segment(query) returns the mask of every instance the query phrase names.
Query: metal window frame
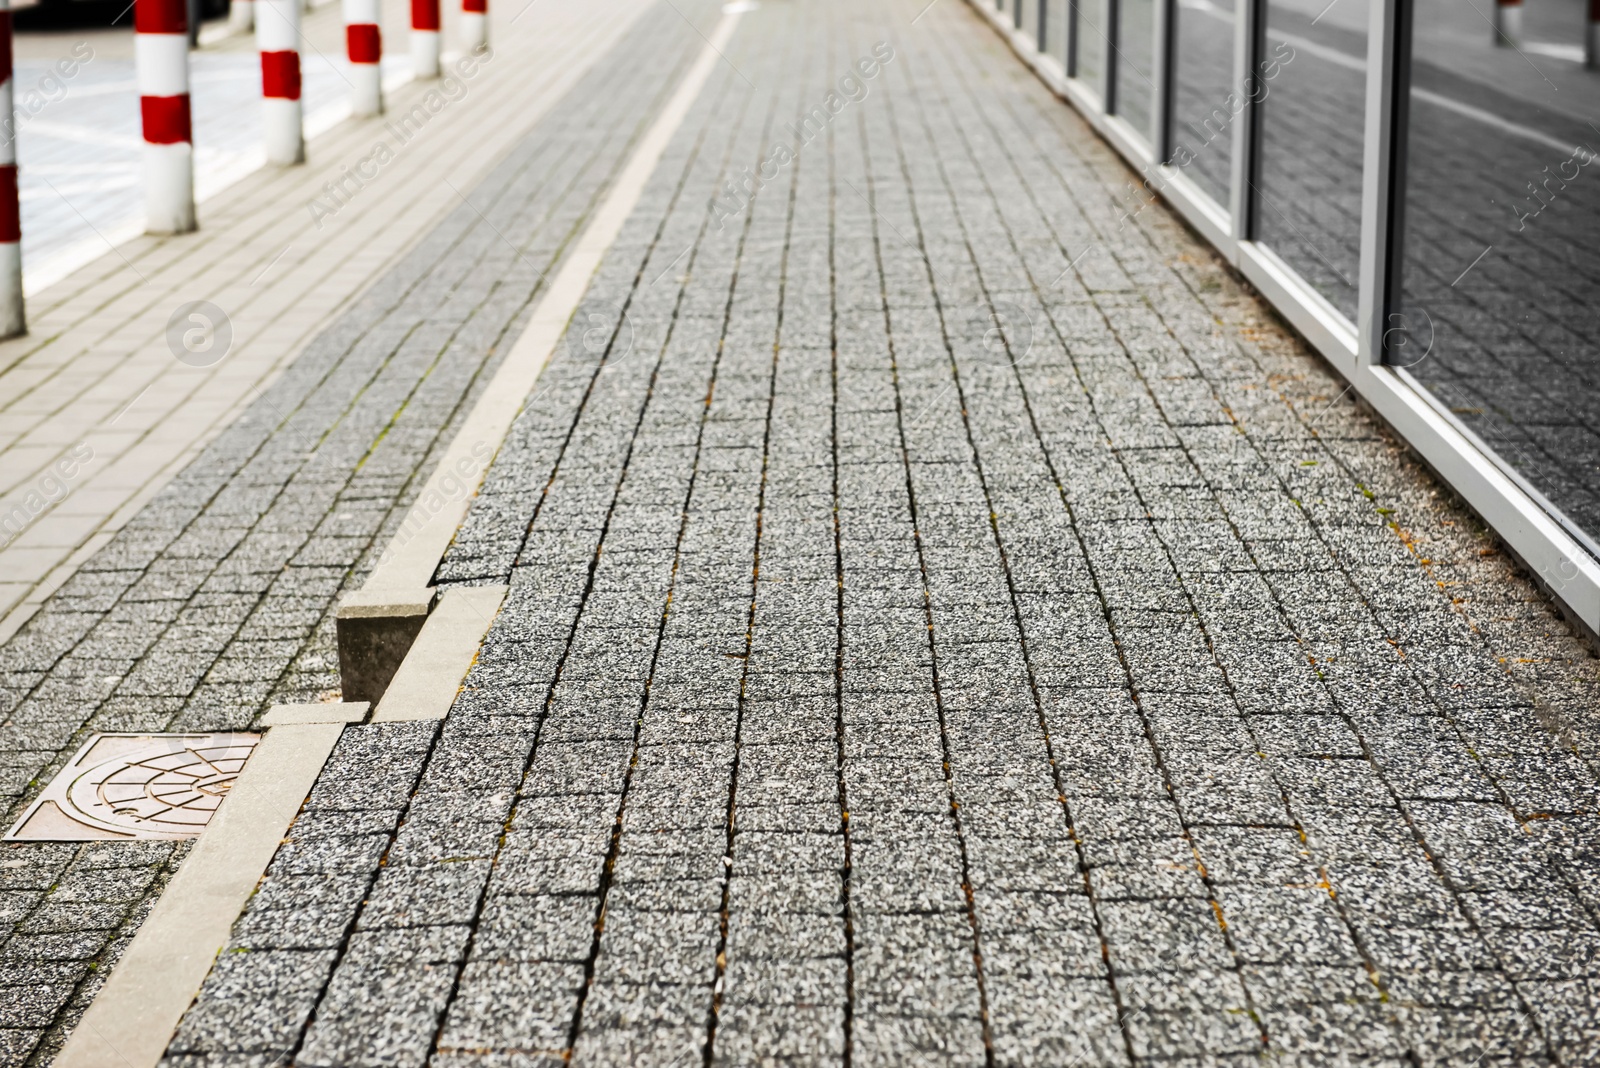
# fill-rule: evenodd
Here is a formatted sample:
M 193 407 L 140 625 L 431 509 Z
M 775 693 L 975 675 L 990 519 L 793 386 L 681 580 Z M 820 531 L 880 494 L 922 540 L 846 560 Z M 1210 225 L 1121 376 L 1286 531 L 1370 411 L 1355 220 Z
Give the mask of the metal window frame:
M 1255 234 L 1254 201 L 1248 194 L 1258 175 L 1256 163 L 1259 152 L 1259 115 L 1256 106 L 1248 101 L 1232 129 L 1229 197 L 1230 233 L 1235 240 L 1249 240 Z M 1265 25 L 1264 0 L 1235 0 L 1234 57 L 1234 83 L 1236 90 L 1256 67 L 1264 42 Z
M 1080 0 L 1069 0 L 1066 63 L 1047 56 L 981 0 L 969 0 L 1048 86 L 1077 109 L 1084 119 L 1285 318 L 1289 323 L 1493 530 L 1585 631 L 1600 635 L 1600 563 L 1564 528 L 1533 489 L 1519 482 L 1405 370 L 1382 363 L 1383 337 L 1394 305 L 1403 187 L 1404 94 L 1409 58 L 1402 19 L 1411 0 L 1368 0 L 1368 46 L 1362 178 L 1361 254 L 1358 281 L 1358 323 L 1352 323 L 1258 240 L 1250 188 L 1258 184 L 1261 128 L 1259 108 L 1247 102 L 1234 125 L 1230 201 L 1224 210 L 1181 170 L 1163 162 L 1170 142 L 1170 95 L 1152 110 L 1162 113 L 1161 139 L 1149 141 L 1115 113 L 1116 48 L 1108 48 L 1101 99 L 1076 75 Z M 1236 90 L 1257 67 L 1265 40 L 1267 0 L 1236 0 L 1235 51 Z M 1168 5 L 1161 23 L 1160 69 L 1170 93 L 1176 63 L 1175 10 Z M 1118 0 L 1107 0 L 1108 40 L 1116 42 Z
M 1151 46 L 1153 88 L 1152 93 L 1149 137 L 1154 157 L 1164 163 L 1170 161 L 1172 140 L 1169 117 L 1172 111 L 1172 96 L 1175 79 L 1175 58 L 1176 48 L 1171 31 L 1176 24 L 1174 19 L 1176 0 L 1153 0 L 1152 20 L 1153 38 Z
M 1105 21 L 1104 36 L 1107 44 L 1102 72 L 1101 97 L 1105 113 L 1110 116 L 1120 115 L 1117 87 L 1120 71 L 1118 42 L 1120 41 L 1121 15 L 1121 0 L 1104 0 Z
M 1065 53 L 1063 62 L 1064 78 L 1070 80 L 1076 80 L 1078 64 L 1079 10 L 1080 0 L 1067 0 L 1067 30 L 1065 42 Z

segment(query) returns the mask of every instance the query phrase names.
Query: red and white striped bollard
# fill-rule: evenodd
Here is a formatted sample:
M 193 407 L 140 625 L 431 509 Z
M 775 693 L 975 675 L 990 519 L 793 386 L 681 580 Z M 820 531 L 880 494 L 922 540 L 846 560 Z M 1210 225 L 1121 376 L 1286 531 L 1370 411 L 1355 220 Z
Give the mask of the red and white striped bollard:
M 346 26 L 347 54 L 351 69 L 352 97 L 352 115 L 371 116 L 382 113 L 381 36 L 379 25 L 379 0 L 343 0 L 343 10 Z
M 185 0 L 135 0 L 135 54 L 144 144 L 143 153 L 147 232 L 157 234 L 190 232 L 196 228 L 194 197 L 193 154 L 188 61 L 189 41 Z
M 417 79 L 437 78 L 440 74 L 440 0 L 411 0 L 412 20 L 411 39 L 411 52 L 413 63 L 413 77 Z
M 463 49 L 469 54 L 476 53 L 487 45 L 487 0 L 462 0 L 460 28 Z
M 299 43 L 301 0 L 256 0 L 257 37 L 262 69 L 266 152 L 268 161 L 279 164 L 296 164 L 304 161 Z
M 13 337 L 25 333 L 20 236 L 20 206 L 18 192 L 15 137 L 12 26 L 9 0 L 0 0 L 0 117 L 5 133 L 0 150 L 0 337 Z

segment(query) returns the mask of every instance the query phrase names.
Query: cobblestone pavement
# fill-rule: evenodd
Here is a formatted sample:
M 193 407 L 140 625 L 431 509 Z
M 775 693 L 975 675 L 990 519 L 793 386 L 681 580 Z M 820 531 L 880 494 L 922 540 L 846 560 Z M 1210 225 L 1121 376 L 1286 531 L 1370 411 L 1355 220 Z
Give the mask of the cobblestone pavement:
M 579 313 L 603 344 L 569 343 L 512 433 L 439 574 L 446 584 L 512 583 L 512 593 L 447 721 L 351 727 L 168 1053 L 173 1066 L 255 1058 L 308 1064 L 1073 1063 L 1206 1062 L 1269 1054 L 1307 1063 L 1581 1063 L 1597 1056 L 1594 662 L 1490 540 L 1168 216 L 1156 208 L 1117 228 L 1124 169 L 960 4 L 941 5 L 838 3 L 759 6 L 746 19 Z M 736 214 L 717 197 L 768 160 L 833 88 L 837 110 Z M 882 41 L 894 54 L 870 80 L 838 81 Z
M 1495 543 L 1167 213 L 1155 206 L 1119 227 L 1127 170 L 958 3 L 888 0 L 822 0 L 749 9 L 500 454 L 437 578 L 445 584 L 511 583 L 511 593 L 446 721 L 350 726 L 168 1050 L 169 1065 L 1096 1064 L 1144 1063 L 1582 1064 L 1600 1057 L 1600 881 L 1593 659 Z M 271 696 L 308 697 L 332 685 L 324 614 L 331 593 L 360 575 L 371 533 L 338 541 L 337 516 L 381 533 L 404 481 L 344 483 L 357 452 L 322 448 L 313 486 L 290 419 L 279 434 L 251 421 L 228 438 L 6 650 L 31 695 L 7 731 L 39 730 L 42 767 L 82 723 L 37 693 L 77 694 L 116 655 L 126 674 L 93 722 L 238 727 Z M 557 117 L 603 152 L 689 55 L 718 14 L 706 3 L 655 10 Z M 423 270 L 448 244 L 440 235 L 413 255 L 409 329 L 436 330 L 449 282 Z M 59 633 L 143 634 L 137 613 L 160 612 L 173 646 L 71 650 Z M 282 523 L 246 528 L 236 514 L 266 497 L 286 502 Z M 332 360 L 308 354 L 276 394 L 285 404 Z M 255 539 L 275 547 L 271 567 L 215 567 Z M 413 450 L 388 471 L 411 473 L 434 437 L 390 431 Z M 361 405 L 325 441 L 377 431 Z M 148 882 L 173 855 L 123 862 Z M 226 633 L 231 655 L 179 653 Z M 105 861 L 83 849 L 72 860 L 80 880 Z M 348 392 L 324 386 L 303 419 Z
M 600 62 L 576 87 L 571 106 L 551 115 L 453 212 L 301 357 L 255 404 L 55 595 L 0 652 L 0 787 L 8 825 L 92 731 L 245 730 L 274 702 L 313 700 L 339 686 L 331 610 L 339 593 L 360 584 L 440 450 L 494 368 L 497 349 L 520 332 L 542 282 L 596 203 L 659 96 L 675 82 L 693 33 L 668 9 L 646 15 L 649 29 Z M 6 846 L 0 860 L 0 1065 L 46 1064 L 124 946 L 183 850 L 166 843 Z

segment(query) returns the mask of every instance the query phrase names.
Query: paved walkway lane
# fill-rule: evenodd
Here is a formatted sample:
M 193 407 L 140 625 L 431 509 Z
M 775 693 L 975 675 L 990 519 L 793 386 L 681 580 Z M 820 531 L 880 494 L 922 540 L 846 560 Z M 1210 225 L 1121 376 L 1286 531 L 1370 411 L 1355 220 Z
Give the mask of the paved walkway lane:
M 1475 526 L 1158 207 L 1119 228 L 1125 171 L 960 6 L 858 5 L 761 5 L 749 13 L 591 289 L 574 330 L 511 434 L 438 576 L 447 584 L 513 586 L 448 720 L 351 728 L 234 938 L 169 1053 L 174 1065 L 248 1051 L 305 1063 L 620 1063 L 1188 1063 L 1275 1054 L 1317 1063 L 1580 1063 L 1594 1055 L 1594 748 L 1589 657 Z
M 4 640 L 250 403 L 389 266 L 428 233 L 547 110 L 556 104 L 648 3 L 636 0 L 604 13 L 571 0 L 545 1 L 505 28 L 502 51 L 452 68 L 452 81 L 408 83 L 392 94 L 386 116 L 342 123 L 311 142 L 305 166 L 261 169 L 200 206 L 200 230 L 180 237 L 138 237 L 29 299 L 30 334 L 0 344 L 0 640 Z M 196 321 L 175 313 L 198 299 L 214 305 L 189 312 L 217 324 L 210 351 L 187 353 Z M 316 18 L 343 39 L 336 5 Z M 62 488 L 52 468 L 65 459 L 72 476 Z M 244 49 L 253 38 L 234 36 L 223 46 Z
M 165 1065 L 699 1065 L 1588 1064 L 1600 1056 L 1600 843 L 1595 660 L 1494 541 L 1174 219 L 1153 205 L 1126 219 L 1128 172 L 964 4 L 910 0 L 654 4 L 547 118 L 234 426 L 6 644 L 9 766 L 39 781 L 89 729 L 245 728 L 271 703 L 335 697 L 329 605 L 363 580 L 414 490 L 522 323 L 531 297 L 717 27 L 737 23 L 504 443 L 434 579 L 445 587 L 511 587 L 446 719 L 348 726 L 166 1052 Z M 81 1007 L 133 920 L 182 850 L 117 845 L 8 854 L 17 928 L 1 951 L 7 980 Z M 15 1063 L 43 1063 L 65 1017 L 47 1005 L 5 1034 Z
M 506 343 L 520 332 L 534 300 L 662 96 L 680 75 L 692 31 L 669 11 L 647 13 L 637 35 L 605 56 L 574 88 L 570 106 L 545 120 L 476 187 L 451 195 L 456 207 L 304 352 L 208 449 L 84 565 L 4 647 L 5 722 L 0 733 L 9 821 L 93 731 L 243 731 L 275 702 L 317 700 L 339 690 L 331 609 L 342 591 L 359 586 L 463 414 L 482 389 Z M 0 1041 L 6 1063 L 45 1063 L 96 989 L 185 849 L 166 843 L 7 846 L 3 871 L 6 1005 Z

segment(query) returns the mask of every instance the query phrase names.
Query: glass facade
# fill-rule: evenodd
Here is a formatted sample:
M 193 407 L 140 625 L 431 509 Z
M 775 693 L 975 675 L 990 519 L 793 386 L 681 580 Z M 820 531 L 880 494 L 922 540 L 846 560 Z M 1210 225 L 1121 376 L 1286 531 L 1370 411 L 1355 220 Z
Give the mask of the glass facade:
M 1577 617 L 1600 629 L 1600 0 L 1024 0 L 1024 11 L 976 0 L 1029 56 L 1032 45 L 1064 61 L 1061 90 L 1171 207 L 1191 222 L 1490 523 Z
M 1075 64 L 1073 69 L 1076 79 L 1094 94 L 1102 93 L 1108 42 L 1106 34 L 1108 26 L 1107 7 L 1111 0 L 1075 0 Z
M 1365 6 L 1354 0 L 1296 0 L 1271 0 L 1267 4 L 1253 95 L 1260 105 L 1259 143 L 1251 188 L 1256 237 L 1275 252 L 1332 305 L 1353 321 L 1357 315 L 1360 245 L 1366 52 Z
M 1151 125 L 1151 111 L 1155 92 L 1153 59 L 1154 49 L 1154 16 L 1156 0 L 1121 0 L 1117 17 L 1118 43 L 1116 62 L 1117 84 L 1114 102 L 1115 110 L 1143 137 L 1148 138 Z
M 1055 58 L 1065 66 L 1066 56 L 1068 19 L 1070 7 L 1068 0 L 1041 0 L 1041 17 L 1043 21 L 1039 31 L 1039 39 L 1042 51 Z
M 1592 545 L 1600 536 L 1600 157 L 1600 72 L 1582 64 L 1583 6 L 1525 3 L 1519 41 L 1497 46 L 1472 11 L 1445 0 L 1417 0 L 1411 16 L 1407 91 L 1399 99 L 1403 201 L 1397 229 L 1397 288 L 1387 360 L 1404 368 L 1550 507 L 1565 525 Z
M 1212 198 L 1225 207 L 1228 203 L 1234 125 L 1242 112 L 1242 95 L 1235 93 L 1234 62 L 1235 13 L 1234 0 L 1178 0 L 1175 12 L 1175 46 L 1169 162 L 1180 167 Z

